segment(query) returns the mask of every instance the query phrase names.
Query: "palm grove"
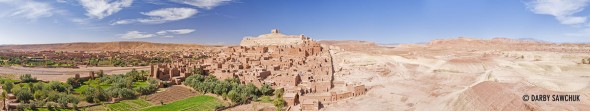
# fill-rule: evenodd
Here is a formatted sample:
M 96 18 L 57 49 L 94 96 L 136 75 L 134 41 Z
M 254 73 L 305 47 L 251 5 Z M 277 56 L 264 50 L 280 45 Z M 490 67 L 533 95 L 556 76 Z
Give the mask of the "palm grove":
M 38 81 L 29 74 L 21 75 L 19 80 L 21 81 L 5 79 L 0 79 L 5 92 L 14 94 L 14 95 L 20 104 L 16 107 L 19 110 L 42 108 L 54 109 L 59 108 L 78 109 L 78 104 L 82 99 L 89 103 L 101 103 L 113 98 L 118 99 L 132 99 L 138 96 L 152 93 L 156 91 L 158 87 L 157 86 L 158 81 L 153 79 L 149 79 L 144 76 L 145 71 L 140 71 L 133 70 L 125 74 L 108 76 L 99 71 L 98 77 L 93 79 L 68 78 L 66 83 L 59 82 L 55 81 L 47 82 Z M 148 83 L 145 85 L 134 85 L 141 82 Z
M 210 93 L 222 96 L 223 98 L 228 99 L 237 105 L 242 104 L 248 103 L 251 101 L 256 101 L 263 100 L 259 97 L 266 97 L 270 96 L 274 94 L 276 99 L 273 101 L 274 105 L 278 108 L 282 108 L 285 104 L 285 102 L 280 95 L 283 93 L 283 89 L 275 90 L 269 85 L 265 84 L 258 88 L 254 84 L 250 83 L 246 84 L 240 84 L 240 80 L 237 78 L 229 78 L 221 81 L 215 78 L 217 77 L 211 75 L 207 76 L 201 75 L 199 70 L 195 70 L 193 75 L 187 77 L 183 84 L 193 88 L 195 90 L 204 93 Z

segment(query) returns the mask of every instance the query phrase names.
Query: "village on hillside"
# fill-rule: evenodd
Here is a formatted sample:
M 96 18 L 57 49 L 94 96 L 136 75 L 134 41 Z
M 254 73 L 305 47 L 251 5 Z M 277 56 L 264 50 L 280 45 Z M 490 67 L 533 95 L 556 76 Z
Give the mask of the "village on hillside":
M 86 52 L 82 51 L 70 52 L 42 51 L 38 52 L 5 50 L 0 53 L 2 58 L 1 62 L 5 67 L 20 66 L 35 68 L 65 68 L 94 67 L 120 67 L 149 66 L 149 70 L 138 70 L 134 69 L 124 74 L 106 74 L 101 70 L 95 70 L 74 74 L 65 81 L 57 82 L 34 77 L 29 74 L 20 75 L 18 79 L 3 78 L 2 82 L 6 100 L 3 108 L 7 110 L 14 109 L 52 109 L 79 110 L 96 109 L 106 105 L 107 109 L 116 110 L 116 105 L 127 105 L 129 101 L 141 102 L 139 109 L 146 109 L 164 107 L 195 97 L 212 97 L 215 105 L 206 107 L 216 110 L 227 109 L 238 107 L 243 104 L 272 103 L 272 105 L 264 105 L 256 110 L 292 110 L 315 111 L 333 103 L 365 94 L 367 90 L 363 84 L 337 81 L 333 78 L 335 70 L 329 48 L 303 35 L 285 35 L 275 29 L 269 34 L 244 38 L 239 46 L 229 46 L 206 50 L 173 51 L 115 52 Z

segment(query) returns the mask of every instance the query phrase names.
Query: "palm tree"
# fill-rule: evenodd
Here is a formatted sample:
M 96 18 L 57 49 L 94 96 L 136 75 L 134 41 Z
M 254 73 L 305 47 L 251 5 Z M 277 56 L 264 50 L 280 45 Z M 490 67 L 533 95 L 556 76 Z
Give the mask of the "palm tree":
M 140 75 L 143 77 L 140 79 L 144 80 L 147 80 L 147 77 L 145 76 L 150 76 L 148 74 L 149 72 L 145 70 L 141 70 L 140 73 Z
M 0 99 L 4 100 L 3 101 L 3 110 L 8 110 L 6 106 L 6 99 L 7 95 L 5 91 L 2 91 L 2 96 L 1 94 Z

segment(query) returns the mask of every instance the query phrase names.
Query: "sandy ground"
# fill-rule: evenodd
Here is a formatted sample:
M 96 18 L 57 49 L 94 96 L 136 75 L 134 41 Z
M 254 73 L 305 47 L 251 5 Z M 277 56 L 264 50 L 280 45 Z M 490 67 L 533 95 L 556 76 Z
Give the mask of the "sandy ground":
M 559 53 L 548 51 L 494 51 L 493 55 L 490 50 L 479 50 L 467 48 L 463 49 L 455 48 L 443 49 L 426 45 L 405 45 L 394 48 L 386 47 L 378 48 L 372 47 L 370 51 L 364 51 L 348 46 L 337 47 L 343 44 L 335 44 L 331 49 L 336 70 L 335 81 L 341 81 L 366 84 L 368 88 L 367 94 L 326 106 L 323 110 L 345 111 L 374 110 L 590 110 L 590 70 L 590 65 L 577 63 L 584 57 L 589 57 L 590 54 L 580 53 Z M 581 101 L 569 102 L 539 102 L 523 101 L 521 97 L 528 94 L 570 94 L 581 95 Z
M 251 103 L 243 105 L 236 106 L 225 110 L 226 111 L 274 111 L 276 110 L 273 104 L 271 103 L 253 102 L 251 102 Z
M 0 74 L 30 74 L 37 78 L 41 80 L 48 81 L 63 81 L 67 80 L 67 78 L 76 76 L 74 75 L 76 74 L 80 74 L 80 76 L 88 76 L 89 71 L 93 71 L 97 72 L 101 70 L 106 74 L 123 74 L 133 69 L 142 70 L 149 70 L 150 66 L 136 67 L 92 67 L 70 68 L 36 68 L 22 67 L 14 66 L 12 67 L 0 67 Z

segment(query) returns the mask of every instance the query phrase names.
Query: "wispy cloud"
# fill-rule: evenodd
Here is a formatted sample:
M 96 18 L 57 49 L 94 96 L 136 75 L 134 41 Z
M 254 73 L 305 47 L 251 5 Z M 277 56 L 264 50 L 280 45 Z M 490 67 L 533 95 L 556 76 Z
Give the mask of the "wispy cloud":
M 69 21 L 78 25 L 79 26 L 81 26 L 78 28 L 85 29 L 96 31 L 105 31 L 103 30 L 110 28 L 102 24 L 96 24 L 96 22 L 90 18 L 77 18 L 73 17 L 69 19 Z
M 137 20 L 131 19 L 127 19 L 123 20 L 119 20 L 112 23 L 110 24 L 112 25 L 127 24 L 129 24 L 137 22 Z
M 189 5 L 195 6 L 201 8 L 208 9 L 208 10 L 218 6 L 229 2 L 233 0 L 171 0 L 178 3 L 188 4 Z
M 578 12 L 582 11 L 587 4 L 589 0 L 535 0 L 528 3 L 526 3 L 527 7 L 533 12 L 537 14 L 542 14 L 551 15 L 555 17 L 561 24 L 565 24 L 570 25 L 587 23 L 586 22 L 587 17 L 581 16 L 575 16 L 574 14 L 578 13 Z
M 175 37 L 172 35 L 180 35 L 187 34 L 191 33 L 195 31 L 194 29 L 178 29 L 174 30 L 163 30 L 159 31 L 154 34 L 144 33 L 146 32 L 132 31 L 128 31 L 127 33 L 123 34 L 118 34 L 121 38 L 126 39 L 137 39 L 154 37 L 159 35 L 160 36 L 163 38 L 171 38 Z
M 87 19 L 77 18 L 73 18 L 69 20 L 74 23 L 83 25 L 90 24 L 90 21 Z
M 44 17 L 49 17 L 53 15 L 55 10 L 51 5 L 47 3 L 34 1 L 30 0 L 0 0 L 0 4 L 6 4 L 15 9 L 11 10 L 8 10 L 10 14 L 7 16 L 12 16 L 23 17 L 27 19 L 34 20 Z
M 180 20 L 189 18 L 190 17 L 198 13 L 198 10 L 190 8 L 164 8 L 160 9 L 147 12 L 140 13 L 142 14 L 150 17 L 146 18 L 130 19 L 119 20 L 112 23 L 111 25 L 128 24 L 136 23 L 157 24 Z
M 137 39 L 146 38 L 150 38 L 156 36 L 153 34 L 147 34 L 143 32 L 135 31 L 128 31 L 127 33 L 123 34 L 119 34 L 121 38 L 126 39 Z
M 169 33 L 174 34 L 186 34 L 196 31 L 193 29 L 178 29 L 176 30 L 166 30 L 158 31 L 157 34 L 160 35 L 164 35 Z
M 86 16 L 92 17 L 90 18 L 102 19 L 115 13 L 123 9 L 123 8 L 131 6 L 133 2 L 133 0 L 79 0 L 80 4 L 87 10 Z

